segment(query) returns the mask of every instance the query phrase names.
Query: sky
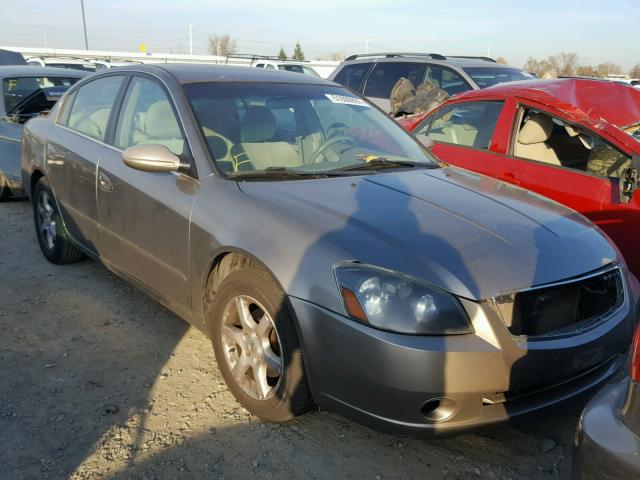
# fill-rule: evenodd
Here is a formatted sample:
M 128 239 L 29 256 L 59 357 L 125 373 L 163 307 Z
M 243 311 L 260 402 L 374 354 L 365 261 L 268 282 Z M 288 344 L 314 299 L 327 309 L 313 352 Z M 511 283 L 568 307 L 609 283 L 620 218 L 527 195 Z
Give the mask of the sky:
M 640 24 L 640 0 L 619 0 L 612 2 L 585 0 L 539 0 L 532 2 L 487 0 L 423 1 L 401 0 L 321 0 L 317 1 L 271 0 L 223 1 L 203 0 L 84 0 L 89 49 L 136 51 L 142 43 L 153 53 L 189 53 L 189 25 L 193 26 L 193 54 L 206 54 L 208 35 L 227 34 L 236 39 L 239 53 L 277 54 L 282 45 L 290 55 L 297 40 L 308 58 L 313 59 L 333 52 L 356 53 L 390 51 L 430 52 L 445 54 L 504 56 L 512 65 L 521 67 L 530 56 L 540 59 L 559 52 L 576 52 L 585 64 L 617 63 L 627 70 L 640 62 L 640 50 L 637 29 Z M 84 48 L 80 0 L 1 0 L 0 5 L 0 45 L 64 48 Z

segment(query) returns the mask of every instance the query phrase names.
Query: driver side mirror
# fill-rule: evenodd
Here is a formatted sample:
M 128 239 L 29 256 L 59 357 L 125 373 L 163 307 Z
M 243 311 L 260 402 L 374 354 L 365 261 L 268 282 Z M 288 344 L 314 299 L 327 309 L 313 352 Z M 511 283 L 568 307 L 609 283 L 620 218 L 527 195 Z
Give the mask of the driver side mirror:
M 633 197 L 634 193 L 638 188 L 638 173 L 640 170 L 640 157 L 637 153 L 633 153 L 632 162 L 631 166 L 624 170 L 620 179 L 619 178 L 620 198 L 622 203 L 629 203 Z
M 166 146 L 158 144 L 143 144 L 133 146 L 128 148 L 123 152 L 122 157 L 124 163 L 131 168 L 145 172 L 158 173 L 177 172 L 182 166 L 181 162 L 179 157 L 171 152 Z

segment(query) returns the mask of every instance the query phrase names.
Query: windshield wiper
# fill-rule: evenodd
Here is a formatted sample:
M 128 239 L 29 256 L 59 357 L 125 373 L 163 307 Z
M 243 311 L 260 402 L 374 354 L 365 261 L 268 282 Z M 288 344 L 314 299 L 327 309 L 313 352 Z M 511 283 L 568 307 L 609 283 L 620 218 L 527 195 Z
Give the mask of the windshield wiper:
M 376 170 L 384 168 L 395 168 L 393 167 L 408 168 L 421 167 L 426 168 L 430 166 L 421 162 L 417 162 L 409 160 L 397 159 L 391 159 L 384 157 L 377 157 L 368 161 L 339 168 L 331 171 L 331 172 L 344 171 L 349 171 L 353 172 L 358 171 L 365 171 Z
M 227 173 L 227 178 L 238 179 L 290 179 L 313 178 L 325 178 L 331 176 L 341 176 L 352 175 L 352 173 L 345 171 L 341 169 L 324 171 L 303 171 L 286 167 L 267 167 L 266 169 L 260 170 L 250 170 Z

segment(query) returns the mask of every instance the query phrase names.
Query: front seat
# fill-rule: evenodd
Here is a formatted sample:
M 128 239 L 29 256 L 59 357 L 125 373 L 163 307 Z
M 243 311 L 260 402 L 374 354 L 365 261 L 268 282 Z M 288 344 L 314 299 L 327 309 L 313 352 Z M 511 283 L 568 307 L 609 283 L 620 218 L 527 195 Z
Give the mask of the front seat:
M 552 118 L 544 114 L 539 113 L 531 114 L 520 130 L 517 140 L 515 151 L 516 156 L 529 159 L 556 165 L 562 165 L 555 152 L 547 143 L 553 130 L 553 122 Z
M 258 171 L 271 167 L 297 167 L 301 165 L 296 149 L 287 142 L 274 140 L 276 132 L 276 121 L 274 115 L 268 108 L 261 106 L 249 107 L 242 120 L 241 127 L 241 146 L 251 166 Z M 241 162 L 246 159 L 239 159 Z
M 168 101 L 164 100 L 160 100 L 150 105 L 144 118 L 144 130 L 138 143 L 149 144 L 158 144 L 163 145 L 169 149 L 173 153 L 178 155 L 183 153 L 184 143 L 181 132 L 173 111 Z

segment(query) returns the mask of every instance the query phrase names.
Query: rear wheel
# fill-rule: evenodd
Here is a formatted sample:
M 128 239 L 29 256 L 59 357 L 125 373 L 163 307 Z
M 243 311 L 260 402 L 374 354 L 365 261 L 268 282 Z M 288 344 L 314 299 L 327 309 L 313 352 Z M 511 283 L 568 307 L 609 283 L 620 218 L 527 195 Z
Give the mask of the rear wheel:
M 313 404 L 306 380 L 303 364 L 302 352 L 286 297 L 264 270 L 251 266 L 230 273 L 224 280 L 217 294 L 213 310 L 212 337 L 218 366 L 230 389 L 238 401 L 253 414 L 266 420 L 283 421 L 303 413 L 311 408 Z
M 45 177 L 42 177 L 35 186 L 33 194 L 33 205 L 34 221 L 36 233 L 41 250 L 46 259 L 55 264 L 64 264 L 76 262 L 83 258 L 83 254 L 71 242 L 65 229 L 51 189 Z

